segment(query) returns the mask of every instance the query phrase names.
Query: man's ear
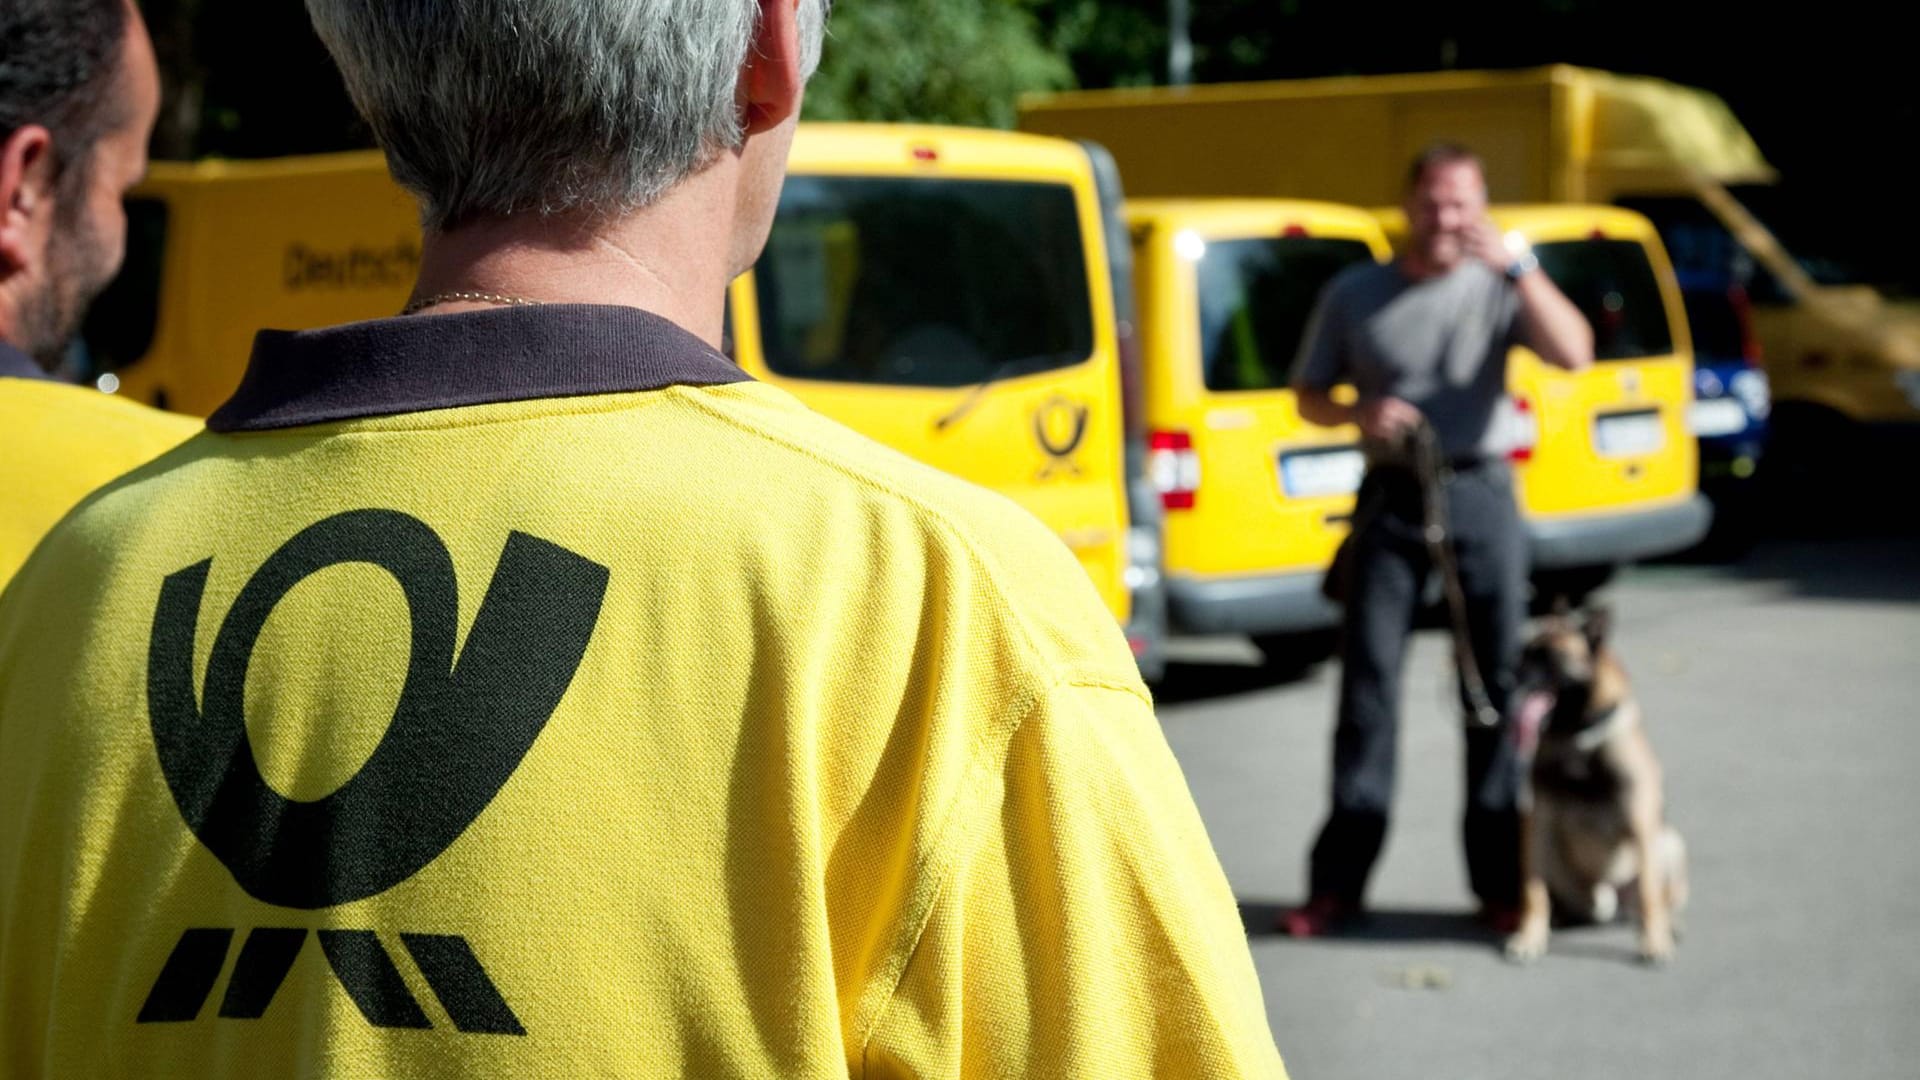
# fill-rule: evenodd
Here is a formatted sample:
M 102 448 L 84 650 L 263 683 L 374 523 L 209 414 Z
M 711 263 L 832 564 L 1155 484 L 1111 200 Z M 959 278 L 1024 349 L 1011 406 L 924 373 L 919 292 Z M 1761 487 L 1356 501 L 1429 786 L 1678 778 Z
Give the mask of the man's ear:
M 26 266 L 37 256 L 32 243 L 35 221 L 50 209 L 56 173 L 51 133 L 44 126 L 26 125 L 17 129 L 0 144 L 0 267 L 12 271 Z
M 759 0 L 759 18 L 739 84 L 739 96 L 744 134 L 754 135 L 777 127 L 798 111 L 804 89 L 797 26 L 797 4 L 803 0 Z

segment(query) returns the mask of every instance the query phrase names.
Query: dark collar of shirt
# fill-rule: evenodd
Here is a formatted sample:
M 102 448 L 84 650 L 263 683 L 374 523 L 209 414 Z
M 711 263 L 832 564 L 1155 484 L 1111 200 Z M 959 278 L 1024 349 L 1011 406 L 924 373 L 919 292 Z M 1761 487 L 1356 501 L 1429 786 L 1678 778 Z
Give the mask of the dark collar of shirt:
M 42 380 L 52 379 L 31 357 L 5 342 L 0 342 L 0 377 L 7 377 Z
M 248 368 L 236 393 L 208 418 L 208 429 L 218 432 L 262 431 L 351 419 L 510 401 L 654 390 L 676 385 L 705 386 L 750 380 L 738 366 L 688 331 L 657 315 L 632 307 L 570 304 L 493 308 L 458 314 L 401 316 L 308 331 L 262 331 L 257 335 Z

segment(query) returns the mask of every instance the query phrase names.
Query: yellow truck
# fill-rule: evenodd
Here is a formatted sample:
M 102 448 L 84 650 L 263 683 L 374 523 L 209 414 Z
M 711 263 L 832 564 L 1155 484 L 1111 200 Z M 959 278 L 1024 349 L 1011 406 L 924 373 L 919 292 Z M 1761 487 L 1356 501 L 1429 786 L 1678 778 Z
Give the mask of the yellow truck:
M 1713 94 L 1672 83 L 1568 66 L 1508 72 L 1455 72 L 1077 92 L 1031 97 L 1021 102 L 1020 128 L 1032 132 L 1096 140 L 1115 154 L 1131 197 L 1294 197 L 1372 206 L 1399 204 L 1405 167 L 1418 151 L 1440 139 L 1464 143 L 1484 156 L 1492 199 L 1509 203 L 1622 203 L 1651 213 L 1653 201 L 1683 201 L 1778 282 L 1777 304 L 1756 306 L 1753 317 L 1784 432 L 1796 411 L 1920 432 L 1920 313 L 1888 302 L 1868 290 L 1817 284 L 1727 189 L 1728 185 L 1772 183 L 1777 176 L 1731 111 Z

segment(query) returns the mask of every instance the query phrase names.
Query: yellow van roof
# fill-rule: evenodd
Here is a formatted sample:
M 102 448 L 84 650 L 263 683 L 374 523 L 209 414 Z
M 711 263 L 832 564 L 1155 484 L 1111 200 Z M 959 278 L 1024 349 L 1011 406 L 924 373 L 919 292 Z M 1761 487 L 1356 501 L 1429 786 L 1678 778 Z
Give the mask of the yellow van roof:
M 1617 238 L 1650 241 L 1657 239 L 1657 231 L 1644 215 L 1619 207 L 1594 204 L 1495 204 L 1488 207 L 1488 216 L 1500 228 L 1520 231 L 1534 241 L 1586 236 L 1597 231 Z M 1406 240 L 1407 224 L 1404 211 L 1397 207 L 1377 207 L 1369 211 L 1394 247 L 1398 249 Z
M 1182 224 L 1234 220 L 1308 224 L 1321 223 L 1372 228 L 1372 216 L 1361 208 L 1339 203 L 1315 200 L 1247 198 L 1145 198 L 1125 200 L 1125 212 L 1130 219 L 1177 219 Z
M 1313 232 L 1356 237 L 1384 246 L 1385 239 L 1372 215 L 1360 208 L 1337 203 L 1310 200 L 1210 198 L 1154 199 L 1128 199 L 1123 210 L 1130 226 L 1150 225 L 1172 229 L 1192 229 L 1207 237 L 1253 236 L 1275 234 L 1295 225 Z
M 858 173 L 864 175 L 916 174 L 987 175 L 1016 179 L 1029 175 L 1055 177 L 1061 174 L 1086 174 L 1091 168 L 1086 152 L 1072 141 L 1054 137 L 975 128 L 929 125 L 852 123 L 800 124 L 790 156 L 789 172 L 805 174 Z
M 1488 217 L 1500 228 L 1520 231 L 1533 240 L 1583 238 L 1598 232 L 1613 238 L 1646 241 L 1655 240 L 1658 234 L 1648 219 L 1636 212 L 1619 207 L 1581 204 L 1505 204 L 1488 207 Z
M 993 130 L 932 125 L 809 123 L 799 125 L 790 161 L 792 171 L 814 173 L 911 171 L 916 168 L 968 172 L 1083 172 L 1089 168 L 1087 154 L 1068 139 Z M 155 184 L 367 172 L 387 172 L 384 157 L 378 149 L 252 160 L 208 159 L 193 162 L 159 161 L 151 163 L 148 180 Z

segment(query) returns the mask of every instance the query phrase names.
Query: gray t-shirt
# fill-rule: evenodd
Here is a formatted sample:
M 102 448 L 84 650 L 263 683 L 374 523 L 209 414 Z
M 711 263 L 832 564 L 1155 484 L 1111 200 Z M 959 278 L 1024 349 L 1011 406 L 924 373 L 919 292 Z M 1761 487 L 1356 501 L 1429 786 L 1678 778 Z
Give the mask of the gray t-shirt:
M 1398 263 L 1354 265 L 1335 276 L 1324 289 L 1291 374 L 1292 387 L 1326 390 L 1344 381 L 1353 384 L 1362 397 L 1395 396 L 1419 408 L 1435 428 L 1444 454 L 1452 458 L 1498 457 L 1509 449 L 1494 422 L 1505 393 L 1508 352 L 1520 331 L 1518 294 L 1504 276 L 1480 261 L 1468 261 L 1444 276 L 1417 282 L 1406 278 Z

